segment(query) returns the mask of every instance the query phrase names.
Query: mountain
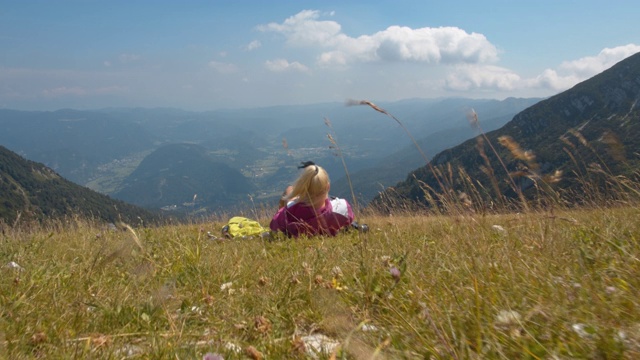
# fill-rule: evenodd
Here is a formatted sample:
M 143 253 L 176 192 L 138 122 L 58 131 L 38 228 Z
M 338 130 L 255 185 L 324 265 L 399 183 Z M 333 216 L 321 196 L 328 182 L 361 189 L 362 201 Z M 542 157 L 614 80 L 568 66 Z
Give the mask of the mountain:
M 466 114 L 472 109 L 483 118 L 483 130 L 493 130 L 502 126 L 512 119 L 515 114 L 540 100 L 534 99 L 508 98 L 502 101 L 492 100 L 449 99 L 436 103 L 429 107 L 419 110 L 425 119 L 431 118 L 444 119 L 438 122 L 424 121 L 434 129 L 431 135 L 417 140 L 418 144 L 425 155 L 436 154 L 477 135 L 477 130 L 470 125 Z M 370 201 L 385 188 L 393 185 L 404 179 L 407 173 L 420 166 L 425 164 L 425 160 L 412 142 L 377 161 L 373 165 L 357 171 L 351 172 L 349 178 L 359 203 L 364 204 Z M 345 176 L 332 183 L 332 192 L 339 196 L 346 197 L 351 196 L 348 180 Z M 421 123 L 414 123 L 413 127 L 419 128 L 425 125 Z M 407 116 L 412 119 L 410 112 Z M 446 119 L 445 125 L 441 124 Z
M 478 184 L 485 194 L 495 196 L 495 186 L 491 181 L 491 173 L 500 178 L 498 185 L 501 193 L 514 197 L 517 191 L 524 191 L 526 196 L 532 196 L 536 189 L 533 181 L 551 177 L 560 170 L 564 175 L 557 187 L 576 193 L 583 177 L 599 173 L 607 173 L 611 175 L 631 175 L 640 168 L 638 152 L 640 145 L 640 59 L 640 52 L 620 62 L 609 69 L 557 95 L 536 104 L 519 113 L 508 123 L 499 129 L 486 133 L 486 138 L 472 139 L 450 149 L 438 153 L 427 166 L 423 166 L 410 173 L 404 181 L 380 194 L 373 202 L 377 206 L 383 206 L 400 198 L 426 204 L 425 192 L 433 191 L 442 192 L 443 188 L 462 192 L 468 189 L 469 183 Z M 507 170 L 503 169 L 489 144 L 494 145 L 498 156 L 503 160 Z M 452 176 L 462 168 L 469 175 Z M 435 177 L 437 171 L 448 175 Z M 507 171 L 512 175 L 513 183 L 507 175 Z
M 302 161 L 312 160 L 324 166 L 331 174 L 333 190 L 343 197 L 349 195 L 345 169 L 340 158 L 327 137 L 329 133 L 336 139 L 353 179 L 358 185 L 359 194 L 368 201 L 380 191 L 379 183 L 385 186 L 395 184 L 405 173 L 425 163 L 397 123 L 365 107 L 349 107 L 341 102 L 200 112 L 161 108 L 112 108 L 84 111 L 65 109 L 51 112 L 0 110 L 0 144 L 28 159 L 43 163 L 65 178 L 102 193 L 144 206 L 157 207 L 166 200 L 167 194 L 177 192 L 173 205 L 191 202 L 192 194 L 182 194 L 182 184 L 176 179 L 163 188 L 163 200 L 158 199 L 159 194 L 140 196 L 152 190 L 132 191 L 135 186 L 131 177 L 147 156 L 167 145 L 190 144 L 201 146 L 211 161 L 224 164 L 242 174 L 256 191 L 252 195 L 255 201 L 272 203 L 298 174 L 297 165 Z M 487 119 L 506 119 L 540 99 L 507 99 L 503 101 L 480 99 L 449 98 L 445 99 L 414 99 L 379 103 L 400 118 L 416 139 L 426 139 L 428 154 L 434 154 L 473 135 L 465 114 L 470 107 Z M 231 200 L 210 192 L 214 187 L 204 185 L 198 193 L 198 199 L 217 199 L 218 205 L 207 200 L 207 208 L 227 205 Z M 157 168 L 144 170 L 157 173 L 168 165 Z M 154 159 L 146 164 L 161 164 Z M 140 178 L 140 172 L 132 177 Z
M 241 172 L 227 165 L 213 160 L 204 147 L 193 144 L 171 144 L 159 148 L 145 158 L 131 175 L 126 178 L 120 191 L 113 196 L 147 208 L 163 208 L 167 210 L 180 209 L 190 211 L 207 208 L 217 208 L 247 201 L 248 195 L 253 193 L 255 188 Z
M 138 224 L 141 220 L 147 223 L 159 220 L 159 215 L 120 201 L 115 200 L 73 183 L 61 177 L 51 169 L 41 164 L 27 160 L 0 145 L 0 221 L 11 225 L 18 219 L 29 221 L 79 216 L 111 222 L 122 221 L 132 224 Z
M 8 110 L 0 110 L 0 144 L 18 153 L 26 158 L 43 163 L 68 179 L 79 184 L 85 184 L 93 174 L 93 169 L 103 164 L 147 149 L 152 146 L 153 140 L 146 130 L 139 124 L 104 113 L 89 111 L 82 111 L 65 109 L 52 112 L 32 112 Z

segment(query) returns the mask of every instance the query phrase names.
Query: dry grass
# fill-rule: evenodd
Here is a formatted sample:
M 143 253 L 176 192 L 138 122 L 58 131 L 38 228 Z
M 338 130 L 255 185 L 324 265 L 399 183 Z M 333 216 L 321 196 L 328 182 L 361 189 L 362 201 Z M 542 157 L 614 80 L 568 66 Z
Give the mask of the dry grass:
M 495 216 L 424 216 L 413 214 L 366 217 L 371 230 L 368 234 L 350 232 L 333 238 L 226 241 L 210 240 L 205 231 L 218 231 L 222 222 L 132 230 L 111 230 L 80 221 L 70 226 L 6 232 L 2 237 L 0 291 L 1 351 L 8 358 L 196 358 L 212 352 L 228 358 L 246 358 L 249 346 L 267 358 L 304 358 L 310 354 L 309 336 L 321 334 L 343 346 L 319 357 L 382 358 L 634 358 L 640 355 L 640 310 L 637 290 L 640 285 L 639 211 L 636 207 L 549 214 L 536 213 Z M 22 268 L 9 267 L 11 260 Z

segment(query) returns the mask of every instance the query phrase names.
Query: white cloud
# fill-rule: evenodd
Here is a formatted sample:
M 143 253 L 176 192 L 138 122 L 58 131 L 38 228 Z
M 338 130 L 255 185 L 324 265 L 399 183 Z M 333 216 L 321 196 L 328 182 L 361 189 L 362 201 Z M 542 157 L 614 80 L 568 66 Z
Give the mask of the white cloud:
M 445 87 L 450 90 L 465 91 L 479 88 L 497 90 L 503 91 L 516 89 L 520 84 L 521 79 L 519 75 L 505 68 L 494 66 L 482 66 L 473 65 L 469 66 L 460 66 L 455 71 L 448 75 L 445 81 Z
M 331 21 L 317 21 L 320 14 L 317 10 L 303 10 L 297 14 L 286 19 L 282 24 L 274 23 L 270 23 L 266 25 L 258 26 L 259 31 L 271 31 L 281 33 L 287 38 L 287 43 L 296 46 L 326 46 L 332 43 L 335 39 L 335 37 L 340 35 L 341 26 L 337 22 Z
M 233 73 L 238 71 L 238 69 L 236 65 L 231 63 L 227 63 L 215 61 L 211 61 L 208 65 L 215 70 L 220 73 L 225 74 Z
M 306 66 L 298 62 L 294 62 L 290 63 L 285 59 L 278 59 L 271 61 L 266 61 L 265 65 L 268 70 L 275 72 L 295 71 L 298 72 L 307 72 L 310 70 Z
M 573 86 L 583 80 L 586 80 L 590 76 L 583 77 L 572 74 L 560 75 L 556 70 L 550 69 L 545 69 L 542 73 L 534 78 L 524 80 L 522 86 L 526 88 L 539 88 L 557 91 L 565 90 Z
M 445 81 L 445 89 L 457 91 L 467 91 L 477 89 L 489 89 L 505 91 L 528 89 L 541 89 L 557 91 L 563 91 L 581 82 L 606 70 L 618 62 L 640 51 L 640 45 L 629 44 L 624 46 L 603 49 L 598 55 L 584 57 L 576 60 L 563 62 L 555 69 L 546 69 L 540 74 L 532 78 L 523 78 L 508 69 L 496 66 L 484 65 L 473 65 L 457 66 L 447 77 Z
M 497 48 L 488 41 L 484 35 L 476 33 L 469 33 L 457 27 L 422 28 L 416 29 L 398 26 L 391 26 L 384 30 L 371 35 L 363 35 L 356 38 L 350 37 L 341 32 L 341 25 L 334 21 L 319 21 L 320 13 L 314 10 L 304 10 L 280 23 L 271 23 L 257 28 L 262 31 L 268 31 L 280 33 L 285 36 L 287 44 L 295 46 L 318 47 L 328 49 L 319 55 L 319 63 L 324 66 L 333 64 L 344 65 L 355 62 L 366 62 L 385 61 L 389 62 L 410 61 L 434 64 L 441 63 L 451 64 L 466 63 L 484 63 L 498 61 Z
M 561 70 L 580 77 L 587 78 L 599 73 L 609 68 L 618 62 L 636 53 L 640 52 L 640 45 L 629 44 L 628 45 L 620 46 L 613 48 L 604 48 L 599 54 L 595 56 L 584 57 L 578 60 L 563 62 L 560 66 Z
M 248 45 L 246 45 L 245 49 L 246 51 L 250 51 L 254 50 L 258 48 L 262 45 L 260 41 L 256 40 L 252 40 Z
M 599 54 L 561 63 L 557 69 L 547 69 L 535 78 L 527 80 L 526 87 L 533 87 L 546 88 L 554 90 L 565 90 L 581 82 L 606 70 L 620 61 L 636 53 L 640 52 L 640 45 L 629 44 L 627 45 L 603 49 Z

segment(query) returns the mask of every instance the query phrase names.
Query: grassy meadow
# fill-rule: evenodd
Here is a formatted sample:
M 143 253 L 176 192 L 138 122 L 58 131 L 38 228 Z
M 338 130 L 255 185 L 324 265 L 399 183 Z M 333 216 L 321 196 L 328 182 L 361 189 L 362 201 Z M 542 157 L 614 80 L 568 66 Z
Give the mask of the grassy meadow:
M 270 238 L 225 239 L 219 232 L 230 216 L 223 215 L 200 222 L 153 227 L 109 226 L 79 218 L 36 225 L 0 223 L 0 358 L 21 359 L 319 359 L 640 359 L 640 174 L 635 171 L 629 179 L 593 168 L 602 181 L 591 183 L 589 175 L 578 178 L 583 190 L 562 194 L 551 187 L 557 177 L 540 174 L 534 157 L 506 137 L 503 144 L 526 165 L 542 200 L 529 201 L 508 175 L 517 198 L 509 202 L 503 197 L 494 198 L 497 209 L 482 200 L 486 189 L 478 189 L 467 175 L 467 193 L 436 195 L 425 187 L 425 195 L 432 204 L 431 211 L 393 205 L 394 211 L 382 213 L 356 207 L 357 222 L 369 224 L 369 232 L 352 230 L 330 237 L 288 239 L 279 234 Z M 266 228 L 276 209 L 251 212 Z M 359 103 L 389 116 L 405 129 L 400 120 L 367 101 Z M 335 139 L 328 135 L 334 149 L 343 157 Z M 435 178 L 446 186 L 446 176 Z M 447 173 L 430 167 L 435 175 Z M 494 177 L 496 195 L 501 192 Z
M 224 240 L 217 237 L 225 219 L 212 219 L 205 223 L 133 229 L 127 226 L 109 228 L 79 219 L 31 228 L 5 227 L 0 237 L 0 354 L 3 358 L 188 359 L 343 359 L 570 359 L 632 359 L 640 357 L 640 208 L 633 206 L 615 208 L 494 215 L 469 214 L 435 215 L 408 213 L 389 215 L 364 215 L 357 219 L 371 227 L 368 233 L 349 231 L 333 238 Z

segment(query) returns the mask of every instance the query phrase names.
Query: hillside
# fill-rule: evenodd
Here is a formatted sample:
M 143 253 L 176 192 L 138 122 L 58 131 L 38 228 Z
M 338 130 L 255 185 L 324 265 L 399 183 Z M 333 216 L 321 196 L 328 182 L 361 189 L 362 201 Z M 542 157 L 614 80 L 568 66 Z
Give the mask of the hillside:
M 424 164 L 425 160 L 415 146 L 411 144 L 402 148 L 378 161 L 375 165 L 350 173 L 350 178 L 356 196 L 360 204 L 365 204 L 375 198 L 384 188 L 394 185 L 405 178 L 407 173 Z M 477 131 L 465 121 L 459 121 L 459 127 L 438 131 L 422 139 L 417 140 L 420 147 L 427 156 L 436 154 L 443 150 L 457 145 L 477 134 Z M 524 104 L 532 104 L 537 102 L 533 99 L 510 99 L 506 100 L 515 102 L 513 111 L 499 117 L 488 119 L 483 123 L 486 130 L 493 130 L 502 126 L 512 119 L 517 109 L 525 108 Z M 332 192 L 343 197 L 351 196 L 347 178 L 343 177 L 332 183 Z M 496 114 L 496 111 L 479 109 L 484 114 Z M 464 112 L 461 108 L 457 117 L 464 118 Z
M 174 144 L 161 147 L 145 158 L 131 175 L 125 179 L 123 188 L 113 196 L 147 208 L 181 209 L 191 211 L 204 208 L 214 208 L 248 200 L 248 195 L 254 191 L 254 186 L 238 171 L 222 163 L 214 161 L 212 157 L 208 155 L 205 148 L 195 144 Z
M 51 112 L 35 112 L 4 110 L 0 111 L 0 144 L 28 159 L 43 163 L 64 177 L 78 184 L 85 185 L 95 174 L 94 169 L 103 164 L 147 149 L 154 144 L 149 132 L 139 124 L 105 113 L 65 109 Z
M 452 188 L 459 193 L 469 188 L 469 179 L 489 196 L 496 191 L 490 180 L 498 177 L 500 192 L 510 197 L 516 196 L 516 191 L 524 191 L 526 196 L 532 196 L 538 187 L 533 186 L 535 181 L 540 185 L 545 177 L 560 171 L 564 174 L 558 186 L 567 192 L 580 191 L 579 187 L 585 177 L 592 178 L 604 173 L 611 175 L 632 175 L 640 168 L 640 160 L 638 154 L 640 147 L 640 110 L 637 105 L 640 98 L 640 54 L 635 54 L 600 74 L 575 86 L 568 90 L 528 108 L 518 114 L 502 128 L 487 133 L 481 144 L 482 152 L 478 151 L 479 143 L 477 139 L 472 139 L 436 155 L 430 163 L 434 170 L 440 167 L 442 174 L 449 173 L 449 169 L 464 169 L 469 176 L 435 178 L 431 166 L 424 166 L 410 173 L 405 180 L 377 197 L 374 202 L 383 206 L 388 199 L 407 199 L 426 204 L 425 189 L 429 188 L 441 193 L 443 187 Z M 489 146 L 487 140 L 493 145 L 512 177 L 513 183 Z M 600 180 L 604 192 L 609 185 L 604 178 Z M 506 146 L 500 146 L 500 137 Z
M 112 199 L 106 196 L 75 184 L 61 177 L 57 173 L 41 164 L 27 160 L 0 145 L 0 221 L 11 225 L 19 217 L 24 220 L 40 220 L 79 216 L 113 222 L 120 220 L 133 224 L 138 224 L 141 220 L 147 223 L 158 220 L 158 215 L 123 202 Z

